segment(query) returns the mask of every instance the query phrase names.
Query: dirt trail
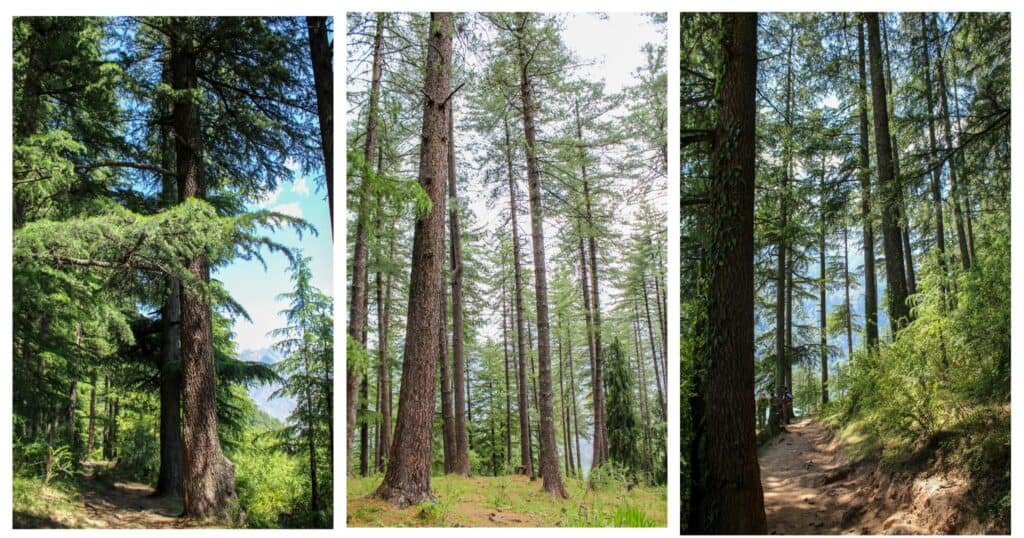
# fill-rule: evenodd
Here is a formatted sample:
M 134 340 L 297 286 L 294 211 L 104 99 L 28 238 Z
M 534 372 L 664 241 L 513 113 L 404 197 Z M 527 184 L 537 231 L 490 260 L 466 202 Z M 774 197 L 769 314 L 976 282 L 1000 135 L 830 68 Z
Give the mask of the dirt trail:
M 891 478 L 869 463 L 859 466 L 849 464 L 842 453 L 840 442 L 833 437 L 828 429 L 812 419 L 806 418 L 792 424 L 763 450 L 759 458 L 769 533 L 775 534 L 925 534 L 981 531 L 976 521 L 965 516 L 963 504 L 964 483 L 952 477 L 943 476 Z
M 111 481 L 101 479 L 97 473 L 98 465 L 86 464 L 87 468 L 81 494 L 82 504 L 81 509 L 75 514 L 80 528 L 182 528 L 188 526 L 187 522 L 178 517 L 182 509 L 180 500 L 165 498 L 152 497 L 153 488 L 144 484 L 126 481 Z

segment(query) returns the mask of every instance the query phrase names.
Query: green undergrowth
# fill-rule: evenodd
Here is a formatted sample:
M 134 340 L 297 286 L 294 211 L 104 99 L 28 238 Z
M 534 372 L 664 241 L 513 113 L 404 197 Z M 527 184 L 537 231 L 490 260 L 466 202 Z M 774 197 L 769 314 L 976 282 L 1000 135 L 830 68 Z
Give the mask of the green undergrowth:
M 434 476 L 430 481 L 436 501 L 402 509 L 370 497 L 382 479 L 382 475 L 348 478 L 348 526 L 404 527 L 477 527 L 500 526 L 523 527 L 664 527 L 667 523 L 666 501 L 667 491 L 664 486 L 636 485 L 610 477 L 595 480 L 593 488 L 580 479 L 563 477 L 569 498 L 565 500 L 554 498 L 542 491 L 540 480 L 531 481 L 526 477 L 513 475 L 494 477 L 479 477 Z

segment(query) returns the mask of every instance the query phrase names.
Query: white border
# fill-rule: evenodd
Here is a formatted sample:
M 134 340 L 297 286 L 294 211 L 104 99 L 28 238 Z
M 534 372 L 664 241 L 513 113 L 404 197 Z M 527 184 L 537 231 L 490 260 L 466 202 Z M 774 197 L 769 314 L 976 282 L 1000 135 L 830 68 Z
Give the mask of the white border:
M 217 5 L 210 1 L 188 0 L 147 4 L 133 0 L 94 0 L 73 2 L 42 1 L 4 5 L 0 29 L 0 41 L 5 47 L 0 56 L 0 108 L 4 115 L 0 122 L 0 177 L 11 178 L 11 16 L 18 15 L 327 15 L 334 16 L 335 188 L 336 237 L 333 263 L 335 289 L 347 288 L 345 238 L 347 234 L 344 201 L 346 195 L 345 106 L 346 11 L 417 11 L 426 7 L 459 11 L 502 10 L 563 11 L 668 11 L 669 150 L 668 273 L 668 319 L 679 319 L 679 227 L 678 81 L 679 11 L 841 11 L 845 10 L 950 11 L 1013 11 L 1014 4 L 1007 0 L 988 1 L 914 0 L 865 1 L 854 5 L 847 2 L 802 0 L 631 0 L 533 0 L 480 2 L 467 0 L 382 0 L 374 1 L 310 0 L 252 0 L 232 5 Z M 0 288 L 0 376 L 0 420 L 5 421 L 0 430 L 0 529 L 11 529 L 11 405 L 12 383 L 11 346 L 12 315 L 11 232 L 11 195 L 9 187 L 1 187 L 0 200 L 4 220 L 0 225 L 0 259 L 4 260 Z M 679 528 L 678 498 L 679 446 L 678 323 L 669 323 L 668 396 L 669 400 L 668 463 L 668 529 L 629 529 L 629 535 L 676 536 Z M 343 473 L 335 477 L 335 530 L 310 531 L 319 535 L 334 533 L 363 536 L 405 531 L 420 536 L 441 536 L 451 533 L 480 533 L 470 529 L 345 529 L 345 485 Z M 335 424 L 344 423 L 344 351 L 337 351 L 335 362 Z M 528 532 L 546 536 L 622 535 L 621 529 L 536 529 Z M 1022 81 L 1019 65 L 1024 43 L 1017 21 L 1012 19 L 1013 88 L 1019 88 Z M 344 350 L 346 304 L 336 292 L 335 309 L 335 350 Z M 273 530 L 196 530 L 167 532 L 260 535 L 280 534 Z M 1024 254 L 1013 251 L 1012 280 L 1019 280 Z M 334 462 L 345 462 L 344 434 L 336 427 L 335 444 L 342 447 Z M 1020 113 L 1012 112 L 1012 139 L 1021 140 Z M 1024 307 L 1022 291 L 1012 289 L 1012 303 L 1015 311 Z M 1024 334 L 1020 316 L 1012 317 L 1013 339 Z M 511 536 L 522 531 L 518 529 L 487 529 L 488 534 Z M 1011 173 L 1015 179 L 1022 173 L 1020 158 L 1014 153 Z M 1014 218 L 1012 236 L 1022 237 L 1024 224 Z M 1012 513 L 1012 528 L 1019 528 L 1023 521 L 1017 510 Z M 1020 493 L 1024 480 L 1013 473 L 1013 488 Z M 38 530 L 34 536 L 64 535 L 58 530 Z M 123 536 L 144 536 L 148 530 L 123 530 Z M 1023 381 L 1017 376 L 1012 381 L 1013 391 L 1020 395 Z M 1023 449 L 1014 440 L 1013 461 L 1019 461 Z M 1013 199 L 1013 213 L 1024 208 L 1022 201 Z M 1012 415 L 1013 431 L 1020 431 L 1019 418 Z M 1012 362 L 1017 363 L 1019 353 L 1014 349 Z M 99 533 L 104 530 L 87 530 L 78 532 Z

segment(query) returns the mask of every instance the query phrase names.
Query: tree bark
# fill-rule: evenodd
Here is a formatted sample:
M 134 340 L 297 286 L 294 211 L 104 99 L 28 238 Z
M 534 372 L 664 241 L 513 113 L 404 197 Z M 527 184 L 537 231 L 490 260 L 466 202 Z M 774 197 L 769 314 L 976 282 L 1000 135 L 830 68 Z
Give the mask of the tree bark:
M 386 475 L 375 495 L 399 506 L 405 506 L 434 498 L 430 488 L 430 475 L 433 414 L 435 402 L 435 362 L 440 354 L 438 336 L 443 329 L 440 321 L 444 315 L 441 302 L 444 254 L 445 182 L 447 159 L 447 108 L 451 84 L 452 40 L 452 15 L 448 13 L 432 13 L 427 48 L 423 125 L 420 151 L 419 182 L 433 203 L 430 212 L 417 218 L 415 225 L 403 367 L 397 421 Z
M 96 409 L 97 377 L 95 371 L 91 378 L 90 401 L 89 413 L 88 432 L 87 445 L 85 453 L 85 457 L 88 458 L 94 448 L 95 438 Z
M 823 161 L 822 175 L 819 180 L 820 223 L 819 238 L 819 298 L 820 302 L 819 335 L 822 398 L 821 402 L 823 406 L 829 402 L 828 384 L 829 368 L 827 338 L 827 311 L 826 294 L 827 290 L 826 269 L 826 227 L 824 207 L 826 197 L 825 186 L 825 170 Z
M 939 263 L 944 273 L 946 269 L 945 252 L 946 254 L 943 210 L 942 189 L 939 163 L 934 121 L 934 100 L 932 90 L 931 70 L 929 49 L 931 45 L 926 22 L 926 15 L 922 11 L 920 18 L 922 29 L 922 53 L 924 76 L 924 88 L 927 106 L 927 119 L 929 138 L 929 156 L 931 160 L 931 181 L 930 185 L 932 197 L 935 241 L 939 254 Z
M 724 75 L 720 82 L 718 121 L 712 148 L 713 162 L 709 188 L 713 235 L 719 248 L 710 253 L 712 270 L 709 290 L 706 394 L 712 399 L 706 407 L 704 419 L 706 433 L 694 442 L 703 444 L 705 477 L 690 505 L 698 516 L 690 519 L 697 526 L 688 530 L 699 533 L 759 534 L 767 532 L 755 439 L 754 404 L 754 205 L 756 89 L 757 73 L 757 14 L 723 14 Z
M 589 257 L 590 292 L 588 310 L 588 317 L 593 325 L 591 334 L 593 349 L 592 367 L 595 429 L 593 467 L 597 467 L 608 458 L 606 414 L 604 396 L 604 387 L 601 336 L 600 298 L 595 234 L 589 182 L 587 174 L 585 154 L 582 149 L 583 145 L 582 125 L 579 112 L 579 102 L 575 101 L 576 136 L 580 149 L 581 180 L 583 188 L 585 227 Z M 584 257 L 583 263 L 588 263 Z
M 454 118 L 453 107 L 450 101 L 448 108 L 448 178 L 449 196 L 452 204 L 449 209 L 451 282 L 453 331 L 452 335 L 454 380 L 455 428 L 455 444 L 452 465 L 452 472 L 465 476 L 470 474 L 468 450 L 467 408 L 466 395 L 467 391 L 465 371 L 463 315 L 463 272 L 461 238 L 459 215 L 454 136 Z
M 333 191 L 334 187 L 333 172 L 333 74 L 331 45 L 328 38 L 327 17 L 306 17 L 310 55 L 316 93 L 322 152 L 324 161 L 325 182 L 328 199 L 328 206 L 331 225 L 333 232 Z M 382 14 L 378 14 L 378 25 L 377 40 L 381 35 L 381 26 Z M 377 80 L 379 88 L 379 75 Z
M 392 412 L 391 403 L 390 368 L 388 350 L 392 277 L 390 273 L 386 277 L 386 283 L 382 285 L 382 276 L 378 271 L 377 278 L 378 329 L 378 405 L 381 418 L 379 429 L 379 441 L 377 449 L 378 457 L 378 470 L 382 471 L 386 469 L 391 442 L 391 434 Z M 390 251 L 392 255 L 394 243 L 392 239 Z
M 377 123 L 382 67 L 381 65 L 384 13 L 378 13 L 376 25 L 366 134 L 363 156 L 363 167 L 359 189 L 359 205 L 356 220 L 353 255 L 352 285 L 350 295 L 350 311 L 347 332 L 350 341 L 361 341 L 363 329 L 367 322 L 367 312 L 365 307 L 367 295 L 368 225 L 372 187 L 371 176 L 373 172 L 372 164 L 377 145 Z M 347 452 L 346 473 L 352 473 L 352 447 L 357 419 L 358 392 L 360 385 L 359 372 L 355 363 L 349 360 L 346 370 Z
M 217 425 L 216 400 L 211 306 L 200 292 L 186 287 L 181 291 L 181 349 L 182 403 L 184 411 L 182 444 L 184 516 L 199 519 L 230 520 L 236 505 L 234 465 L 224 455 L 221 449 Z M 177 99 L 173 108 L 174 136 L 179 193 L 178 198 L 182 201 L 192 198 L 204 199 L 207 193 L 203 169 L 202 130 L 198 105 L 189 97 Z M 193 92 L 198 87 L 196 43 L 188 28 L 178 28 L 171 39 L 171 56 L 172 86 L 176 91 Z M 188 268 L 194 278 L 202 282 L 209 282 L 209 266 L 205 255 L 201 254 L 189 260 Z
M 502 283 L 502 338 L 504 357 L 505 391 L 505 395 L 506 427 L 505 431 L 506 451 L 506 466 L 510 469 L 512 465 L 511 408 L 511 395 L 508 341 L 508 307 L 506 293 L 506 287 L 504 281 Z
M 863 230 L 863 246 L 865 293 L 865 331 L 866 347 L 870 351 L 878 348 L 878 324 L 877 283 L 875 269 L 873 215 L 871 205 L 871 174 L 869 156 L 869 145 L 866 62 L 864 29 L 864 20 L 858 21 L 858 56 L 859 132 L 859 177 L 861 189 L 861 215 Z
M 181 308 L 181 286 L 179 280 L 167 276 L 166 283 L 167 292 L 162 314 L 162 341 L 160 359 L 160 467 L 155 494 L 176 497 L 180 497 L 182 493 L 182 451 L 181 428 L 181 356 L 180 352 Z
M 951 156 L 947 159 L 949 171 L 950 184 L 956 230 L 962 266 L 965 271 L 970 269 L 972 261 L 965 228 L 961 200 L 960 186 L 958 180 L 958 170 L 956 157 L 951 155 L 954 149 L 952 141 L 952 130 L 948 102 L 944 58 L 940 50 L 937 60 L 940 113 L 943 119 L 943 130 L 946 153 Z M 933 12 L 932 16 L 932 24 L 936 35 L 938 35 L 936 16 Z
M 536 138 L 533 115 L 532 88 L 529 71 L 529 52 L 526 48 L 525 35 L 529 14 L 521 14 L 517 31 L 518 57 L 520 76 L 520 87 L 529 191 L 534 269 L 536 307 L 537 311 L 539 390 L 541 456 L 539 461 L 543 480 L 543 489 L 554 496 L 569 497 L 562 482 L 555 440 L 553 416 L 549 321 L 543 222 L 543 208 L 541 198 L 540 171 L 536 151 Z M 594 323 L 599 326 L 599 320 Z
M 518 403 L 520 430 L 521 473 L 530 476 L 532 481 L 536 476 L 533 465 L 529 431 L 529 398 L 527 386 L 526 362 L 525 353 L 526 346 L 525 341 L 526 335 L 524 314 L 518 224 L 518 214 L 515 176 L 513 172 L 510 128 L 506 116 L 504 120 L 506 158 L 508 173 L 510 204 L 510 213 L 513 247 L 514 291 L 516 334 L 517 370 L 518 378 Z
M 663 390 L 658 356 L 653 328 L 651 320 L 651 313 L 649 305 L 648 294 L 645 275 L 641 275 L 642 294 L 646 316 L 646 321 L 653 361 L 658 400 L 662 420 L 667 420 L 667 406 L 665 394 L 667 390 L 667 383 Z
M 908 293 L 899 225 L 899 185 L 894 175 L 888 109 L 886 99 L 886 89 L 882 69 L 878 13 L 866 13 L 870 70 L 871 74 L 875 140 L 882 208 L 883 247 L 885 255 L 887 298 L 891 330 L 894 338 L 896 334 L 909 320 L 909 310 L 906 302 Z
M 447 332 L 447 322 L 448 300 L 447 293 L 444 289 L 444 274 L 442 277 L 441 331 L 438 337 L 440 345 L 440 353 L 438 359 L 440 370 L 442 430 L 442 445 L 444 473 L 448 474 L 453 472 L 453 464 L 455 448 L 455 424 L 453 412 L 452 394 Z

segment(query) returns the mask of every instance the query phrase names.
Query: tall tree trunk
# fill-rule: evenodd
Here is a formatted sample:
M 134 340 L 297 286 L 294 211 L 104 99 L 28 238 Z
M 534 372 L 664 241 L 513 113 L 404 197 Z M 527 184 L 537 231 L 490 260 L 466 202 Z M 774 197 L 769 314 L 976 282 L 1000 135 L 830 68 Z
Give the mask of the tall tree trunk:
M 520 89 L 525 140 L 531 220 L 538 340 L 539 397 L 541 453 L 539 462 L 543 479 L 543 489 L 554 496 L 568 497 L 561 478 L 555 440 L 553 416 L 548 301 L 543 222 L 543 208 L 541 198 L 540 171 L 536 153 L 536 138 L 533 115 L 532 90 L 527 57 L 532 52 L 526 50 L 525 35 L 529 14 L 521 14 L 517 31 L 518 55 L 520 75 Z M 599 320 L 595 319 L 595 324 L 599 330 Z
M 596 359 L 591 303 L 592 294 L 590 294 L 588 262 L 582 227 L 578 225 L 581 280 L 581 288 L 583 297 L 591 383 L 593 429 L 592 444 L 592 456 L 591 469 L 600 465 L 606 459 L 602 448 L 606 443 L 606 423 L 603 418 L 603 399 L 599 399 Z
M 564 356 L 561 333 L 563 325 L 561 316 L 559 313 L 558 325 L 559 329 L 558 346 L 559 405 L 560 423 L 562 434 L 562 441 L 564 449 L 564 461 L 566 474 L 570 476 L 574 474 L 573 469 L 571 447 L 568 441 L 568 415 L 566 411 L 565 398 L 564 373 Z
M 852 321 L 852 306 L 850 292 L 849 250 L 848 235 L 848 224 L 844 216 L 843 225 L 844 265 L 845 303 L 845 322 L 848 348 L 847 358 L 850 359 L 853 353 Z
M 317 99 L 317 106 L 322 150 L 324 162 L 325 182 L 328 199 L 328 206 L 331 225 L 333 232 L 333 191 L 334 187 L 333 172 L 333 74 L 331 45 L 328 38 L 327 17 L 306 17 L 311 62 Z M 381 35 L 380 24 L 383 14 L 378 14 L 378 36 Z M 377 79 L 379 85 L 379 75 Z
M 359 470 L 360 476 L 366 477 L 369 473 L 369 423 L 368 419 L 369 411 L 369 396 L 368 373 L 368 366 L 361 376 L 359 414 L 365 418 L 360 425 L 360 451 Z
M 184 287 L 181 294 L 181 347 L 182 401 L 184 412 L 182 444 L 184 511 L 185 516 L 200 519 L 212 518 L 229 520 L 236 504 L 234 465 L 222 453 L 217 426 L 216 399 L 211 306 L 201 292 Z M 187 28 L 182 28 L 171 39 L 171 55 L 172 87 L 187 96 L 174 102 L 173 116 L 176 163 L 180 200 L 206 197 L 206 189 L 203 167 L 202 130 L 198 105 L 188 95 L 198 87 L 196 42 Z M 209 282 L 209 266 L 205 255 L 201 254 L 189 260 L 188 268 L 194 278 L 201 282 Z
M 819 342 L 821 375 L 822 405 L 827 404 L 829 400 L 828 381 L 829 369 L 827 335 L 827 311 L 826 294 L 827 290 L 826 269 L 826 226 L 824 208 L 826 196 L 825 188 L 825 168 L 823 163 L 822 174 L 819 180 L 820 223 L 819 238 L 819 289 L 820 309 Z
M 945 73 L 945 62 L 941 49 L 937 58 L 940 112 L 943 120 L 943 132 L 949 170 L 950 185 L 956 231 L 962 266 L 964 270 L 970 269 L 972 261 L 965 228 L 961 200 L 960 186 L 958 180 L 958 172 L 957 159 L 953 154 L 954 148 L 952 140 L 952 129 L 948 103 L 946 78 Z M 935 13 L 931 14 L 933 29 L 936 35 L 938 35 L 937 19 Z
M 97 376 L 94 371 L 91 378 L 91 381 L 89 415 L 87 445 L 85 453 L 85 457 L 88 458 L 94 448 L 95 440 L 96 406 L 97 396 Z
M 419 182 L 433 203 L 430 212 L 417 218 L 415 226 L 403 366 L 397 421 L 386 474 L 375 495 L 399 506 L 405 506 L 433 499 L 430 484 L 431 449 L 433 416 L 435 401 L 435 362 L 440 354 L 438 334 L 443 330 L 441 320 L 444 315 L 441 302 L 444 254 L 444 227 L 446 196 L 447 139 L 446 110 L 451 88 L 452 35 L 453 27 L 451 13 L 432 13 L 427 48 L 423 125 L 420 151 Z
M 455 425 L 452 400 L 452 394 L 447 332 L 447 318 L 448 302 L 447 293 L 444 289 L 445 284 L 442 276 L 441 331 L 438 337 L 440 344 L 440 353 L 438 359 L 440 369 L 442 429 L 442 445 L 444 468 L 445 475 L 453 472 L 453 464 L 455 448 Z
M 160 360 L 160 467 L 155 494 L 176 497 L 180 497 L 182 493 L 182 451 L 181 428 L 181 356 L 180 352 L 181 306 L 181 282 L 171 277 L 166 277 L 166 295 L 162 315 L 162 338 Z
M 788 277 L 789 269 L 787 258 L 789 247 L 785 231 L 788 225 L 788 203 L 790 174 L 792 170 L 792 105 L 793 83 L 792 62 L 794 37 L 791 29 L 787 51 L 787 67 L 784 112 L 786 128 L 784 151 L 784 171 L 780 178 L 781 184 L 780 192 L 776 272 L 776 307 L 775 311 L 776 331 L 775 352 L 776 350 L 775 398 L 781 401 L 787 385 L 788 358 L 787 323 L 787 315 L 790 295 L 786 291 L 790 289 Z M 773 432 L 780 431 L 782 422 L 789 418 L 772 413 L 769 421 Z M 771 411 L 784 410 L 783 406 L 771 406 Z
M 356 220 L 353 255 L 352 283 L 350 295 L 350 311 L 347 331 L 350 344 L 361 340 L 363 329 L 367 322 L 367 312 L 364 306 L 366 301 L 368 273 L 367 267 L 368 253 L 368 221 L 371 208 L 372 177 L 373 172 L 372 163 L 375 154 L 377 141 L 377 121 L 381 81 L 384 13 L 378 13 L 375 32 L 366 135 L 363 156 L 363 167 L 359 189 L 359 205 Z M 352 447 L 357 419 L 358 392 L 360 384 L 359 373 L 354 363 L 350 361 L 346 367 L 347 452 L 346 473 L 352 473 Z M 440 174 L 432 177 L 442 177 L 443 169 Z M 436 333 L 432 333 L 432 337 L 436 337 Z
M 311 390 L 311 384 L 306 384 L 305 395 L 307 404 L 306 415 L 307 440 L 310 480 L 310 510 L 315 513 L 320 510 L 319 488 L 317 474 L 317 464 L 315 434 L 315 425 L 316 419 Z M 364 422 L 362 438 L 362 468 L 363 476 L 366 476 L 367 440 L 366 424 Z M 309 362 L 310 350 L 303 348 L 302 353 L 304 374 L 307 379 L 311 378 L 311 370 Z M 364 378 L 364 388 L 367 386 Z
M 512 426 L 511 417 L 511 393 L 508 340 L 508 306 L 505 283 L 503 280 L 502 285 L 502 340 L 504 356 L 505 398 L 505 434 L 506 448 L 505 452 L 506 460 L 506 467 L 512 468 L 512 439 L 511 430 Z
M 905 198 L 907 191 L 907 186 L 901 173 L 900 168 L 899 146 L 896 131 L 891 128 L 890 133 L 892 152 L 894 178 L 898 187 L 898 198 L 900 237 L 904 260 L 908 294 L 916 294 L 916 281 L 910 237 L 911 223 L 906 208 Z M 895 116 L 895 105 L 893 97 L 893 88 L 891 68 L 891 58 L 888 35 L 888 25 L 884 15 L 881 20 L 882 35 L 884 43 L 885 78 L 887 91 L 886 96 L 890 115 Z
M 568 350 L 567 357 L 568 361 L 569 389 L 571 401 L 572 422 L 574 429 L 573 433 L 575 444 L 575 450 L 577 461 L 578 476 L 583 476 L 582 455 L 580 442 L 579 421 L 579 416 L 576 399 L 577 389 L 576 389 L 571 337 L 571 326 L 567 332 L 567 346 Z
M 908 294 L 899 225 L 899 184 L 894 176 L 891 141 L 885 83 L 882 72 L 881 52 L 878 13 L 865 13 L 868 30 L 868 42 L 872 88 L 875 139 L 882 209 L 883 246 L 885 255 L 887 295 L 890 324 L 894 339 L 896 334 L 909 320 L 909 311 L 906 301 Z
M 756 88 L 757 74 L 757 14 L 724 14 L 722 41 L 725 63 L 719 98 L 718 123 L 713 141 L 712 173 L 709 188 L 713 233 L 720 247 L 717 252 L 710 252 L 713 270 L 710 280 L 708 314 L 708 335 L 706 380 L 706 394 L 715 401 L 709 401 L 703 419 L 707 433 L 693 441 L 703 445 L 705 479 L 692 500 L 691 532 L 753 534 L 766 533 L 766 524 L 755 439 L 754 392 L 754 275 L 753 267 Z
M 878 325 L 877 282 L 875 268 L 875 244 L 873 218 L 871 203 L 871 173 L 869 157 L 869 140 L 867 86 L 864 22 L 862 19 L 858 24 L 858 54 L 859 134 L 859 178 L 861 189 L 861 215 L 863 230 L 863 246 L 865 293 L 865 332 L 866 346 L 869 351 L 876 349 L 878 345 Z
M 964 216 L 967 238 L 968 250 L 971 260 L 975 260 L 975 241 L 972 214 L 974 210 L 974 206 L 968 172 L 967 168 L 961 168 L 960 183 L 957 187 L 963 187 L 962 196 Z M 949 47 L 949 52 L 953 72 L 952 76 L 953 80 L 952 88 L 954 112 L 956 118 L 957 130 L 959 134 L 958 139 L 962 139 L 964 132 L 961 117 L 957 82 L 957 66 L 955 48 Z M 964 157 L 962 152 L 957 156 L 959 163 L 963 163 Z
M 655 344 L 648 297 L 648 293 L 645 275 L 641 275 L 642 294 L 646 316 L 646 321 L 650 343 L 653 361 L 656 385 L 661 418 L 667 421 L 667 406 L 665 394 L 667 390 L 667 384 L 663 390 L 658 357 Z
M 652 451 L 650 435 L 651 431 L 649 403 L 648 399 L 646 371 L 644 364 L 640 333 L 639 311 L 634 297 L 633 306 L 633 314 L 631 322 L 634 335 L 635 350 L 637 366 L 640 404 L 640 409 L 644 429 L 642 438 L 645 462 L 646 467 L 650 472 L 653 468 Z
M 454 136 L 454 120 L 453 105 L 449 102 L 448 111 L 449 120 L 448 127 L 448 178 L 449 196 L 452 204 L 449 209 L 451 282 L 453 330 L 452 334 L 454 382 L 455 447 L 452 464 L 452 472 L 465 476 L 470 472 L 468 451 L 469 447 L 468 432 L 466 420 L 467 407 L 466 396 L 467 390 L 465 372 L 463 316 L 463 274 L 461 236 L 460 231 Z
M 392 277 L 390 273 L 386 277 L 386 283 L 382 284 L 382 275 L 378 271 L 377 276 L 378 330 L 378 394 L 380 418 L 377 467 L 381 471 L 386 468 L 391 442 L 391 426 L 392 420 L 390 374 L 390 367 L 388 351 Z M 390 243 L 393 255 L 394 243 L 393 238 Z
M 579 111 L 578 99 L 575 103 L 575 115 L 577 142 L 580 149 L 580 159 L 581 177 L 583 188 L 585 227 L 589 253 L 590 296 L 589 297 L 588 316 L 593 325 L 591 334 L 593 349 L 592 367 L 595 426 L 593 467 L 597 466 L 608 458 L 606 415 L 604 396 L 603 363 L 602 359 L 600 303 L 600 298 L 595 234 L 589 182 L 583 145 L 582 124 Z M 600 436 L 596 430 L 600 429 Z
M 529 399 L 527 386 L 526 361 L 525 353 L 526 345 L 525 341 L 526 335 L 523 300 L 517 201 L 516 182 L 513 169 L 510 127 L 509 127 L 507 115 L 504 119 L 506 160 L 508 171 L 510 206 L 510 213 L 513 247 L 514 291 L 516 334 L 516 341 L 518 384 L 518 404 L 520 428 L 521 473 L 531 476 L 531 480 L 537 477 L 533 466 L 529 430 Z
M 936 140 L 934 120 L 934 100 L 932 90 L 931 70 L 929 49 L 931 45 L 926 22 L 926 15 L 922 12 L 920 16 L 922 35 L 922 52 L 924 75 L 924 88 L 927 106 L 927 119 L 929 139 L 929 151 L 931 174 L 931 181 L 930 185 L 932 197 L 935 240 L 939 255 L 939 264 L 945 274 L 946 268 L 945 252 L 946 253 L 943 214 L 942 186 L 940 174 L 941 170 Z

